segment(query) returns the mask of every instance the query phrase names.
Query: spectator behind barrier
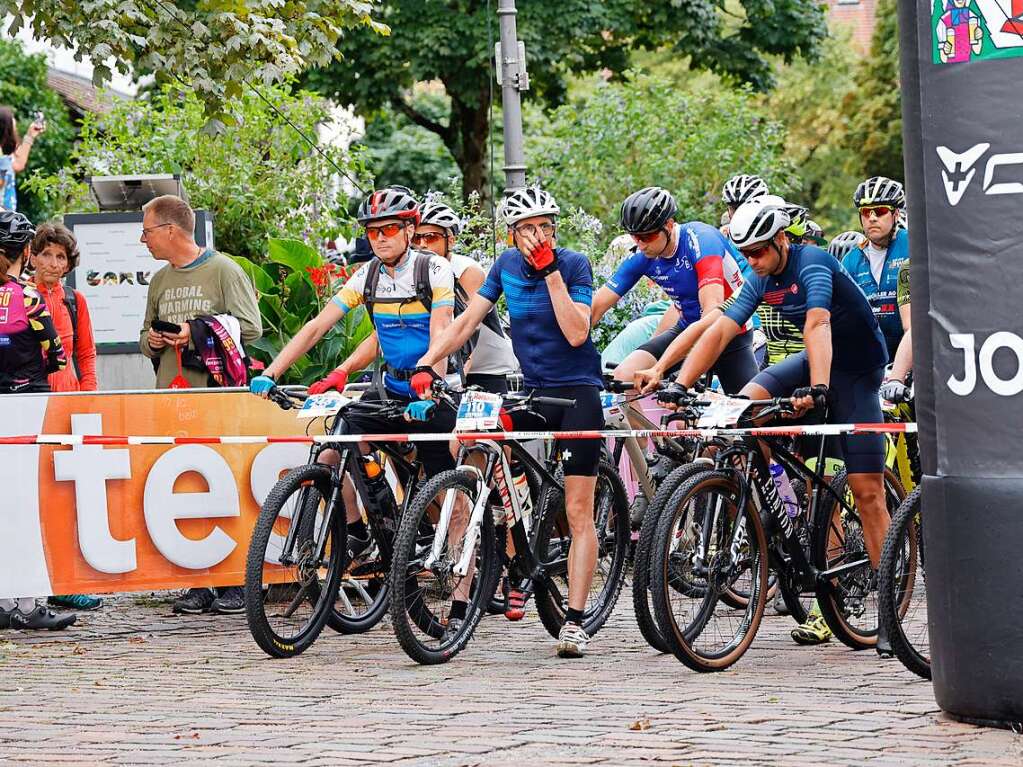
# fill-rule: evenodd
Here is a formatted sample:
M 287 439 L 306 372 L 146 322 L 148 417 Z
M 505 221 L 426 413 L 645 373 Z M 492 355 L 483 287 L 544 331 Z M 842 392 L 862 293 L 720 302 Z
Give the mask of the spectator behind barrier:
M 25 169 L 35 138 L 46 130 L 46 125 L 41 113 L 30 126 L 24 139 L 20 141 L 13 109 L 7 106 L 0 106 L 0 208 L 17 211 L 16 175 Z
M 153 359 L 157 374 L 157 388 L 176 386 L 204 387 L 215 385 L 192 341 L 189 321 L 202 317 L 212 317 L 226 327 L 237 325 L 242 346 L 261 337 L 262 327 L 255 290 L 242 269 L 232 259 L 211 249 L 198 246 L 194 240 L 195 216 L 189 205 L 179 197 L 166 194 L 145 204 L 141 239 L 154 258 L 169 263 L 152 277 L 149 287 L 140 342 L 142 353 Z M 208 588 L 192 588 L 173 603 L 174 613 L 197 614 L 209 611 L 224 614 L 244 612 L 243 594 L 240 585 L 218 589 L 217 596 Z M 177 326 L 179 332 L 173 332 L 165 326 L 160 330 L 153 327 L 156 320 Z M 177 349 L 182 350 L 183 368 L 178 367 Z M 183 377 L 187 384 L 175 383 Z

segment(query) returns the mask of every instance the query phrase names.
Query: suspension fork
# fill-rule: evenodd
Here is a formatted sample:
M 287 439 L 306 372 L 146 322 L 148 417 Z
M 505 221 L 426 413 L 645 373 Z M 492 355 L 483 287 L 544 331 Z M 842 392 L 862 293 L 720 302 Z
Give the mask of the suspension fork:
M 279 559 L 282 564 L 294 564 L 293 555 L 298 531 L 302 525 L 302 516 L 305 511 L 306 499 L 310 488 L 306 488 L 296 503 L 296 507 L 292 509 L 291 519 Z M 340 497 L 341 483 L 335 467 L 328 467 L 332 474 L 331 481 L 332 488 L 330 497 L 326 501 L 324 518 L 313 540 L 317 542 L 316 553 L 316 562 L 321 560 L 325 547 L 326 530 L 328 529 L 335 507 Z M 343 465 L 347 450 L 341 454 L 342 461 L 338 465 Z

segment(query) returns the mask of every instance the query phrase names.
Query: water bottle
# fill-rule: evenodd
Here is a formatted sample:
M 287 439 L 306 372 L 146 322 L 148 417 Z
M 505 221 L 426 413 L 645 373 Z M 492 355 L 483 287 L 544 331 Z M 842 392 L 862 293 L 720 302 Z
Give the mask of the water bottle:
M 516 492 L 518 497 L 523 519 L 523 523 L 526 529 L 530 529 L 531 518 L 532 514 L 532 504 L 529 485 L 524 466 L 518 460 L 511 463 L 512 475 L 512 483 Z
M 783 467 L 779 464 L 773 461 L 770 464 L 770 469 L 771 475 L 776 487 L 786 513 L 789 518 L 795 518 L 799 512 L 799 503 L 790 481 Z
M 397 507 L 392 490 L 386 478 L 383 467 L 372 454 L 363 457 L 367 488 L 370 502 L 375 505 L 378 513 L 381 517 L 380 521 L 385 529 L 392 531 L 396 530 L 397 514 Z

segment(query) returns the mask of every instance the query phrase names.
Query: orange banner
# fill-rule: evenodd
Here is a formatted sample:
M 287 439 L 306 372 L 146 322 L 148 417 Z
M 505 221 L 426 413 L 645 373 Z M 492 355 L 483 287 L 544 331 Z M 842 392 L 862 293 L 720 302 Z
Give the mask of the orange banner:
M 8 509 L 4 514 L 8 530 L 0 539 L 0 597 L 133 591 L 198 586 L 242 584 L 249 537 L 262 502 L 284 471 L 307 460 L 308 445 L 277 444 L 273 445 L 198 445 L 107 447 L 0 446 L 0 468 Z M 223 435 L 303 435 L 307 422 L 245 392 L 191 392 L 4 396 L 0 400 L 0 433 L 148 434 L 174 436 Z

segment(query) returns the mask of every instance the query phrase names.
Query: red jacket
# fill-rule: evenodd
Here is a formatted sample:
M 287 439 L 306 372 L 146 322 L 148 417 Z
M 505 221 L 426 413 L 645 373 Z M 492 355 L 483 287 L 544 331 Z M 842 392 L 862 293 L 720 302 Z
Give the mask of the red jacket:
M 75 391 L 94 391 L 98 389 L 96 373 L 96 347 L 93 334 L 91 319 L 85 297 L 76 290 L 78 328 L 73 332 L 70 313 L 64 302 L 64 287 L 61 283 L 50 290 L 38 282 L 35 287 L 44 300 L 68 357 L 69 365 L 63 370 L 49 375 L 48 379 L 52 392 Z M 76 373 L 75 366 L 82 375 L 80 379 Z

